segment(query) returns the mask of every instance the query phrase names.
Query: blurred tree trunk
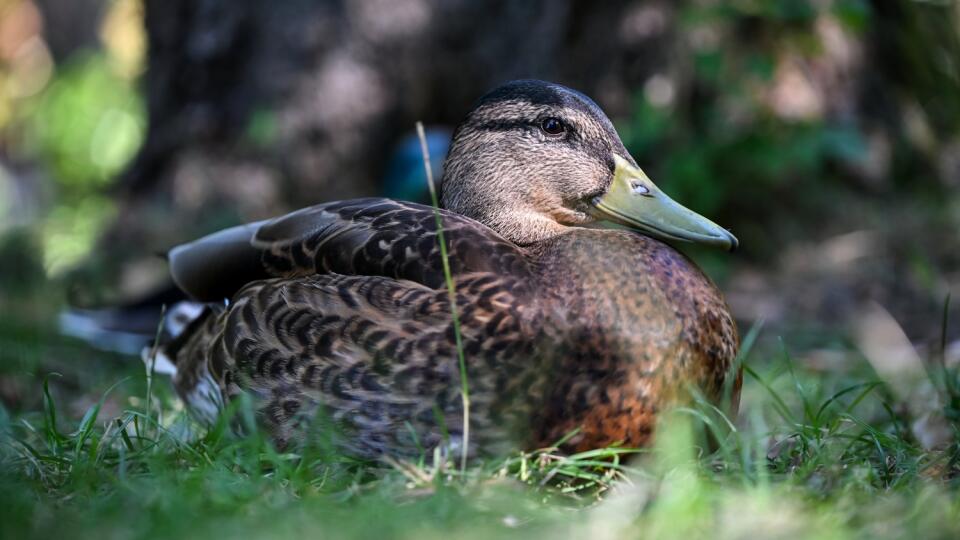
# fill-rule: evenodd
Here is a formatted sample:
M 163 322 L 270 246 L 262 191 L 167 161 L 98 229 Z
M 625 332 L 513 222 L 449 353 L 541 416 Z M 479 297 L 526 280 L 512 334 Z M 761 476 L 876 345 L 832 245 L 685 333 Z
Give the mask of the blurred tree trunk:
M 105 8 L 106 0 L 36 0 L 36 4 L 42 13 L 44 22 L 44 37 L 55 60 L 59 62 L 67 58 L 75 51 L 86 48 L 93 48 L 98 46 L 98 33 Z

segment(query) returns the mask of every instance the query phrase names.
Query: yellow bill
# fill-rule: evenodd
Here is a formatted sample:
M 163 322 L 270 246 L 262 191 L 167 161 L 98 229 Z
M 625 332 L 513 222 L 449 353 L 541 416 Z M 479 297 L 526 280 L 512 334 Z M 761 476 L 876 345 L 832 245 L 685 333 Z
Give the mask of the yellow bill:
M 616 168 L 613 181 L 607 192 L 593 201 L 595 207 L 602 218 L 640 231 L 659 239 L 698 243 L 730 250 L 735 250 L 739 242 L 730 232 L 704 217 L 681 205 L 662 192 L 646 175 L 642 170 L 621 157 L 615 155 Z

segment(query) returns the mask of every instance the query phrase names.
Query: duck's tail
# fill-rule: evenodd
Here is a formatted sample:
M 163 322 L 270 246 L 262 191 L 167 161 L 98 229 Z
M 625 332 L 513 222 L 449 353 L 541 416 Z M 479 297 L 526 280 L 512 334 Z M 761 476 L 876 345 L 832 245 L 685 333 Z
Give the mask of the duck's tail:
M 206 366 L 203 345 L 209 338 L 205 329 L 207 320 L 223 308 L 219 305 L 212 305 L 183 299 L 183 293 L 175 295 L 169 291 L 161 291 L 125 305 L 94 309 L 71 308 L 63 311 L 58 318 L 61 333 L 81 339 L 97 349 L 140 357 L 151 373 L 170 377 L 176 390 L 196 419 L 207 425 L 213 425 L 222 409 L 223 400 L 218 386 Z
M 131 355 L 138 355 L 145 346 L 156 338 L 163 318 L 164 306 L 178 305 L 186 300 L 186 296 L 171 283 L 166 286 L 134 300 L 114 305 L 91 308 L 70 307 L 59 314 L 58 322 L 61 333 L 82 340 L 97 349 Z M 170 339 L 169 330 L 163 330 L 161 341 Z
M 224 407 L 224 400 L 220 386 L 210 371 L 207 360 L 208 345 L 213 337 L 212 324 L 225 306 L 185 301 L 174 305 L 166 312 L 159 340 L 146 344 L 141 352 L 141 357 L 147 369 L 153 373 L 170 376 L 176 391 L 193 417 L 202 424 L 209 427 L 216 423 Z

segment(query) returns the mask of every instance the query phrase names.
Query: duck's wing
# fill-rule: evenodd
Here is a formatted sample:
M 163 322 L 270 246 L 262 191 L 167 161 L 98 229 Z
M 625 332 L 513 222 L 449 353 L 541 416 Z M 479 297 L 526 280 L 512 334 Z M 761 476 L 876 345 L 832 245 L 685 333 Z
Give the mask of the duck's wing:
M 435 209 L 428 206 L 379 198 L 364 198 L 316 205 L 270 220 L 231 228 L 174 248 L 168 255 L 172 276 L 180 288 L 198 300 L 217 301 L 230 297 L 246 283 L 271 277 L 290 277 L 329 273 L 349 275 L 381 276 L 409 280 L 433 288 L 441 287 L 444 280 Z M 488 272 L 498 275 L 525 275 L 529 271 L 527 259 L 519 248 L 477 221 L 439 209 L 448 252 L 448 259 L 452 273 Z
M 346 430 L 338 440 L 352 456 L 374 457 L 386 451 L 416 455 L 418 446 L 428 451 L 439 444 L 445 432 L 455 441 L 462 435 L 460 383 L 456 343 L 448 293 L 404 280 L 381 277 L 329 275 L 261 280 L 242 289 L 214 325 L 219 331 L 200 348 L 209 352 L 209 369 L 227 395 L 232 395 L 231 384 L 250 392 L 266 428 L 281 447 L 303 435 L 300 424 L 320 407 L 325 416 L 320 421 L 334 421 L 333 428 Z M 519 425 L 526 413 L 521 406 L 506 407 L 492 397 L 531 392 L 530 368 L 534 344 L 529 302 L 519 301 L 526 283 L 515 277 L 495 277 L 488 273 L 474 273 L 457 277 L 457 305 L 472 401 L 471 426 L 476 430 L 471 449 L 510 442 L 509 431 Z M 180 394 L 190 396 L 193 392 L 188 388 Z

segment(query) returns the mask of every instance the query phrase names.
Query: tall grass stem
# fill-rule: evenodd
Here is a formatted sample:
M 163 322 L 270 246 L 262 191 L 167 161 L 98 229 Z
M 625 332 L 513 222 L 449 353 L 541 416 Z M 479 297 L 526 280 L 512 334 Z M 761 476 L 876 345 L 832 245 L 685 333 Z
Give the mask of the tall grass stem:
M 439 206 L 439 201 L 432 171 L 428 146 L 422 122 L 417 121 L 416 128 L 421 147 L 422 156 L 435 219 L 445 281 L 448 292 L 458 358 L 461 383 L 461 392 L 463 412 L 463 431 L 460 468 L 461 474 L 465 474 L 469 447 L 470 423 L 470 410 L 469 387 L 457 305 L 455 287 L 450 268 L 447 249 Z

